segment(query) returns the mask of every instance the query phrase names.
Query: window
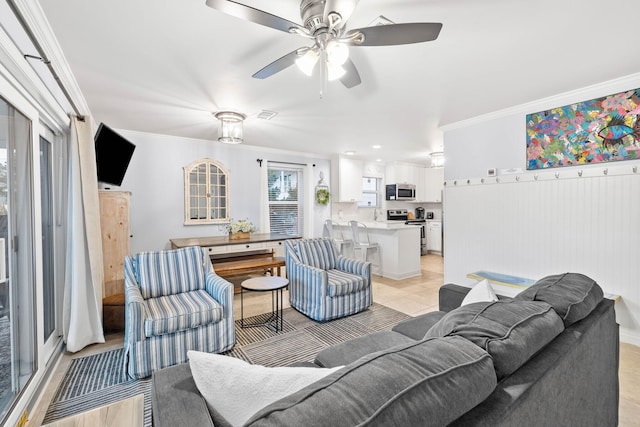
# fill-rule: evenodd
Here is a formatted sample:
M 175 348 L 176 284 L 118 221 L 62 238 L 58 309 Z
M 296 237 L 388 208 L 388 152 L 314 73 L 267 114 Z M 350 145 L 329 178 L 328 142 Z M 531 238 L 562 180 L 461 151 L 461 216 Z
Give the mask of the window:
M 199 159 L 184 168 L 185 176 L 185 224 L 210 224 L 225 223 L 229 221 L 228 179 L 227 171 L 221 163 L 210 159 Z
M 362 190 L 362 200 L 358 202 L 358 207 L 363 207 L 380 208 L 380 194 L 379 192 L 381 179 L 373 177 L 363 177 Z
M 301 166 L 273 163 L 269 162 L 267 176 L 270 231 L 274 233 L 296 236 L 303 236 L 303 196 L 302 192 L 303 186 L 303 170 Z

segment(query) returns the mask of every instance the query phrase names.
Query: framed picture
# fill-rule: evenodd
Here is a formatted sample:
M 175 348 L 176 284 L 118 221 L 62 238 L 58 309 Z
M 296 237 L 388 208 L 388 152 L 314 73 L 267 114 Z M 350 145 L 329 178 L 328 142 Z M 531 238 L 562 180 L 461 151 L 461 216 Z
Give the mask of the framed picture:
M 640 159 L 640 89 L 635 89 L 591 100 L 526 115 L 527 146 L 527 170 L 601 163 L 615 161 Z

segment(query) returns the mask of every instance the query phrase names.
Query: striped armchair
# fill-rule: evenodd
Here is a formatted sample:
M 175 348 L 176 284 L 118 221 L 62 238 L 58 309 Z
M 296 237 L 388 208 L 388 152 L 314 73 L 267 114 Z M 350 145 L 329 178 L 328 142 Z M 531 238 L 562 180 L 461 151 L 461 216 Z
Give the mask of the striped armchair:
M 194 350 L 219 353 L 230 349 L 236 342 L 233 308 L 234 289 L 232 284 L 215 274 L 209 257 L 201 247 L 196 246 L 175 250 L 139 253 L 133 257 L 127 256 L 124 261 L 125 277 L 125 328 L 124 357 L 125 371 L 131 378 L 145 378 L 156 370 L 187 361 L 187 350 Z
M 286 240 L 285 245 L 286 270 L 289 281 L 289 294 L 291 306 L 314 320 L 323 322 L 357 313 L 366 309 L 372 304 L 371 273 L 371 264 L 369 263 L 338 255 L 330 239 L 320 238 L 301 240 Z

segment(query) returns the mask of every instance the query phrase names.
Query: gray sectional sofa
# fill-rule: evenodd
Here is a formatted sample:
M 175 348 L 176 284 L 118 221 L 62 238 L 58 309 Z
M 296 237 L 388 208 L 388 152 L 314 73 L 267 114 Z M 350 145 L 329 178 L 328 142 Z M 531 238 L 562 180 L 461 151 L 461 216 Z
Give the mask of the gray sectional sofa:
M 613 301 L 605 299 L 598 284 L 584 275 L 568 273 L 544 278 L 513 299 L 503 298 L 496 302 L 479 302 L 459 307 L 469 288 L 448 284 L 440 289 L 440 311 L 409 319 L 396 325 L 392 330 L 373 334 L 330 347 L 317 354 L 313 366 L 330 367 L 345 366 L 320 380 L 259 410 L 245 425 L 252 426 L 534 426 L 616 426 L 618 421 L 619 387 L 618 383 L 619 337 Z M 227 425 L 203 399 L 195 385 L 188 363 L 157 371 L 153 377 L 153 415 L 155 427 L 182 425 L 187 426 Z

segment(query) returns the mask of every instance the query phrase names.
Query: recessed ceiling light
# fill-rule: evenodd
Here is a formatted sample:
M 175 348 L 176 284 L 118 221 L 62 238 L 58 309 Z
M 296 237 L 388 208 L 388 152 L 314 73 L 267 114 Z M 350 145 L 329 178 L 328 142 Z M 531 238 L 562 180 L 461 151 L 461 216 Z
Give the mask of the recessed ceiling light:
M 382 159 L 378 158 L 377 160 L 376 158 L 376 162 L 382 162 Z
M 355 155 L 356 152 L 351 150 L 347 151 L 345 151 L 345 154 L 348 155 Z
M 375 145 L 373 145 L 372 148 L 375 149 L 379 149 L 383 146 L 377 144 Z

